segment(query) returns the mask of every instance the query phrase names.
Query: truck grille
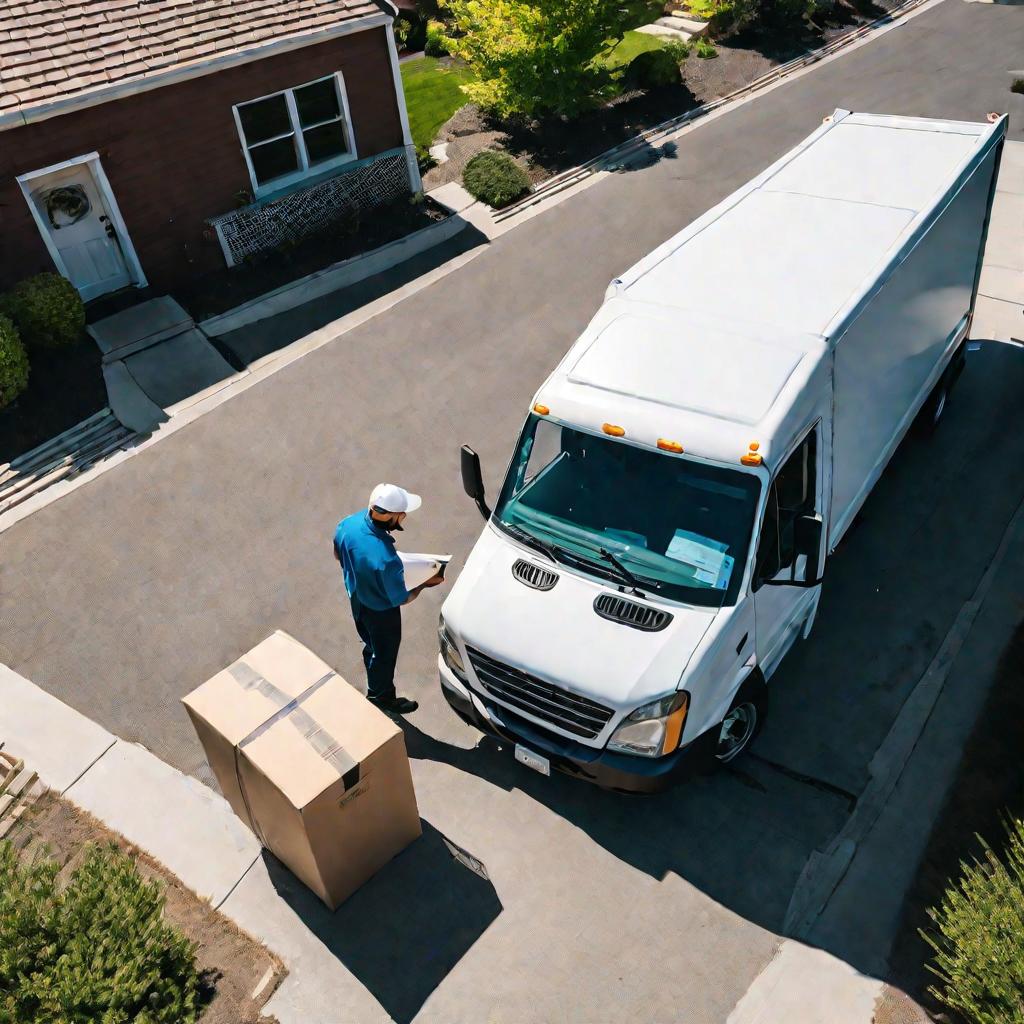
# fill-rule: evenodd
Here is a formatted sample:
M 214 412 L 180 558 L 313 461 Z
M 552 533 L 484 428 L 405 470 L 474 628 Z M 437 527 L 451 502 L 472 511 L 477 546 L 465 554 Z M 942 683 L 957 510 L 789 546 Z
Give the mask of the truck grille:
M 608 593 L 603 593 L 594 601 L 594 610 L 601 617 L 627 625 L 640 630 L 654 632 L 665 628 L 672 619 L 672 615 L 665 611 L 636 603 Z
M 597 736 L 611 718 L 613 710 L 591 700 L 568 692 L 536 677 L 504 664 L 468 646 L 467 653 L 478 680 L 488 693 L 515 709 L 526 712 L 536 718 L 554 725 L 577 736 L 591 739 Z

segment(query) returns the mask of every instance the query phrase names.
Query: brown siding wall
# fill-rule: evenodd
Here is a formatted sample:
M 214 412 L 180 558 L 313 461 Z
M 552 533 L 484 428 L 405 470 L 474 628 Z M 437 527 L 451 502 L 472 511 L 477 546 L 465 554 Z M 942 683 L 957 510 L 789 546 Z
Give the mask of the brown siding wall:
M 359 32 L 0 133 L 0 289 L 31 273 L 54 268 L 15 176 L 97 150 L 146 276 L 153 287 L 163 291 L 205 270 L 225 266 L 219 245 L 206 229 L 205 220 L 236 208 L 235 193 L 252 188 L 231 106 L 338 71 L 343 72 L 359 158 L 364 158 L 403 144 L 384 27 Z

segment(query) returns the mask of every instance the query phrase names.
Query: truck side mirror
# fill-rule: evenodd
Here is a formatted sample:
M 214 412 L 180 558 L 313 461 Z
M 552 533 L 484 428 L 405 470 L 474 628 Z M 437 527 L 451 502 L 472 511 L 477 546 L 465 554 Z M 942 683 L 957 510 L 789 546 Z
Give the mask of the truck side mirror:
M 822 520 L 815 515 L 800 515 L 793 522 L 793 548 L 795 556 L 806 555 L 805 579 L 796 578 L 795 567 L 791 577 L 787 579 L 760 579 L 756 586 L 788 586 L 810 588 L 822 584 L 822 578 L 816 576 L 824 529 Z
M 466 493 L 476 504 L 484 518 L 489 519 L 491 512 L 485 501 L 485 493 L 479 456 L 469 445 L 463 445 L 461 449 L 461 472 L 464 489 Z
M 807 556 L 809 563 L 816 566 L 821 544 L 823 529 L 823 521 L 816 516 L 810 515 L 800 515 L 794 522 L 794 546 L 797 554 Z

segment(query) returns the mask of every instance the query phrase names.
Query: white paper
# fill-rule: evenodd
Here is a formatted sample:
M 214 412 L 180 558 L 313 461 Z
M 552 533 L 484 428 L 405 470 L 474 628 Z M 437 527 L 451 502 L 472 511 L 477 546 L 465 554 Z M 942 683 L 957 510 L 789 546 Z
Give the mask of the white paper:
M 442 566 L 447 564 L 451 559 L 451 555 L 397 552 L 403 563 L 406 590 L 412 590 L 421 585 L 439 572 Z
M 727 589 L 734 563 L 733 558 L 725 553 L 725 545 L 721 543 L 684 530 L 676 530 L 665 555 L 690 566 L 695 569 L 694 578 L 699 582 L 706 583 L 718 589 Z

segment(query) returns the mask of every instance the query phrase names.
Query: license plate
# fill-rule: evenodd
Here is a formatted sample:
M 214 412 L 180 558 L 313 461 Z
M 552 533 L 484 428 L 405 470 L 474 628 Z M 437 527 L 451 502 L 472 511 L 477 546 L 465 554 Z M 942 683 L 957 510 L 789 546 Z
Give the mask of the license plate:
M 519 744 L 515 745 L 515 759 L 525 765 L 546 776 L 550 776 L 550 760 L 533 752 Z

